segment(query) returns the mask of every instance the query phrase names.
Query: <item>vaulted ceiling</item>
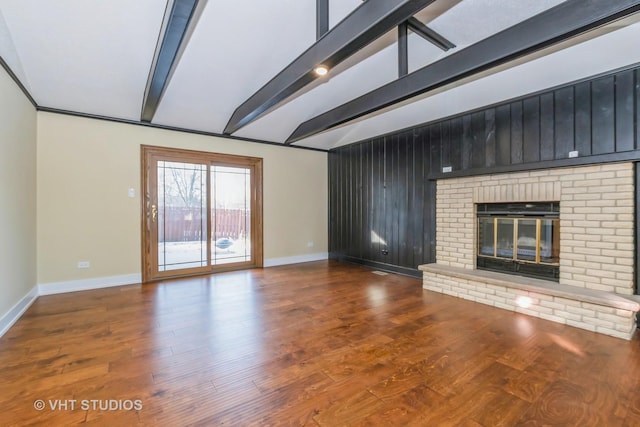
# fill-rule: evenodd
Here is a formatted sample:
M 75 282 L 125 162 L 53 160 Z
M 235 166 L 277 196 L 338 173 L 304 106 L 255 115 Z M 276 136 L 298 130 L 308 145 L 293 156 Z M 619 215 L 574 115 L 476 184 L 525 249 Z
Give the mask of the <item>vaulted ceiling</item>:
M 244 0 L 0 0 L 0 57 L 41 109 L 70 112 L 306 147 L 328 149 L 488 105 L 640 62 L 640 1 L 606 0 L 305 0 L 248 1 Z M 321 63 L 330 67 L 327 76 L 315 76 L 312 69 Z

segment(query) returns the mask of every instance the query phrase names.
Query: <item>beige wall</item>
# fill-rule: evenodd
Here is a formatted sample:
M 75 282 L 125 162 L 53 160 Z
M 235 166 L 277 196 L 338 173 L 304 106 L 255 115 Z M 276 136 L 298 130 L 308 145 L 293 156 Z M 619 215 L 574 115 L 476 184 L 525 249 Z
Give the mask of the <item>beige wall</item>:
M 36 285 L 36 118 L 36 110 L 1 66 L 0 68 L 0 290 L 0 319 L 8 313 L 10 309 L 31 291 Z
M 264 159 L 264 262 L 278 258 L 294 257 L 327 252 L 327 162 L 326 153 L 294 149 L 84 118 L 38 112 L 38 283 L 42 284 L 140 273 L 140 145 L 154 145 L 260 157 Z M 91 269 L 77 269 L 77 261 L 90 261 Z M 135 187 L 136 198 L 128 198 L 127 190 Z M 308 247 L 308 242 L 314 242 L 314 247 Z

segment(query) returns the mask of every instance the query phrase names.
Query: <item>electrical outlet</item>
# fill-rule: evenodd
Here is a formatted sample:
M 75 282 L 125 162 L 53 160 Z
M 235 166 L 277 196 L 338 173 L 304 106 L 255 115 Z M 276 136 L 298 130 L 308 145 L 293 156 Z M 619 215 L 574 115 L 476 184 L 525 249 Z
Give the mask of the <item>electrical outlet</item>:
M 442 168 L 442 172 L 444 173 L 448 173 L 452 172 L 452 167 L 450 166 L 446 166 Z
M 77 264 L 77 268 L 80 269 L 85 269 L 90 268 L 90 262 L 88 261 L 79 261 Z
M 568 153 L 568 157 L 571 158 L 577 158 L 579 154 L 579 152 L 577 151 L 571 151 Z
M 313 241 L 309 241 L 307 244 L 307 247 L 310 248 L 314 247 L 314 243 Z

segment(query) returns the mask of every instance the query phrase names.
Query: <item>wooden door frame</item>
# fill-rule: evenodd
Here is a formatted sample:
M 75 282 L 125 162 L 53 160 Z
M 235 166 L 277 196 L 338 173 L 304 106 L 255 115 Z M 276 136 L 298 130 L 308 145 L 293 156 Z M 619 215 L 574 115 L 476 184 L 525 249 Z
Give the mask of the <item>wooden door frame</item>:
M 146 145 L 141 145 L 140 157 L 141 167 L 141 257 L 142 283 L 192 275 L 210 274 L 216 272 L 263 267 L 264 260 L 263 249 L 263 162 L 262 158 L 217 153 Z M 157 263 L 151 247 L 151 229 L 152 225 L 151 214 L 151 194 L 150 183 L 148 178 L 154 157 L 169 157 L 169 160 L 201 163 L 205 162 L 211 165 L 252 168 L 251 179 L 251 254 L 252 262 L 231 263 L 207 267 L 206 271 L 201 271 L 183 274 L 173 274 L 169 271 L 161 274 L 154 274 L 153 262 Z M 210 223 L 211 210 L 208 202 L 207 222 Z M 208 236 L 212 228 L 208 227 Z M 208 193 L 207 198 L 211 198 Z

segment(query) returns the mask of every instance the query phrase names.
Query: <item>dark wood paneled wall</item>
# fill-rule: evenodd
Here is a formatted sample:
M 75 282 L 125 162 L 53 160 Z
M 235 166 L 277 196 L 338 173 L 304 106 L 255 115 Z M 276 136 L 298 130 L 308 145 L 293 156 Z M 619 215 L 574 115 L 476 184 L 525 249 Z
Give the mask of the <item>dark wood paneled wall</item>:
M 430 152 L 423 133 L 409 131 L 356 144 L 333 151 L 329 155 L 330 195 L 330 250 L 333 258 L 356 262 L 418 276 L 417 265 L 435 261 L 435 182 L 428 180 Z
M 640 124 L 638 102 L 640 98 L 640 68 L 622 71 L 590 80 L 562 87 L 429 124 L 431 151 L 431 179 L 450 176 L 473 175 L 518 170 L 537 169 L 543 167 L 561 166 L 638 158 Z M 570 151 L 578 151 L 578 159 L 569 159 Z M 449 174 L 442 173 L 442 167 L 450 166 L 453 171 Z
M 624 70 L 528 96 L 377 138 L 332 150 L 329 155 L 330 219 L 330 249 L 331 257 L 419 276 L 418 265 L 435 261 L 435 180 L 442 178 L 627 160 L 640 161 L 640 67 Z M 578 158 L 569 158 L 570 151 L 578 151 Z M 452 168 L 451 173 L 443 173 L 443 166 Z

